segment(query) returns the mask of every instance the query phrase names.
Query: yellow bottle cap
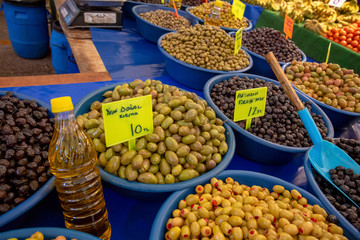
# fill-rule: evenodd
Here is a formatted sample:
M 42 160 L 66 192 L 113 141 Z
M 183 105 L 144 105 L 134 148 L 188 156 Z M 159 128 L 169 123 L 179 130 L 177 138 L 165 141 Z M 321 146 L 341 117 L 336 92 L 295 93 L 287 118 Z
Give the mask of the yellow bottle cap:
M 70 96 L 64 96 L 66 97 L 62 97 L 51 99 L 51 104 L 52 112 L 55 113 L 63 112 L 73 110 L 73 104 Z
M 222 7 L 223 3 L 222 1 L 218 0 L 215 1 L 215 6 L 218 7 Z

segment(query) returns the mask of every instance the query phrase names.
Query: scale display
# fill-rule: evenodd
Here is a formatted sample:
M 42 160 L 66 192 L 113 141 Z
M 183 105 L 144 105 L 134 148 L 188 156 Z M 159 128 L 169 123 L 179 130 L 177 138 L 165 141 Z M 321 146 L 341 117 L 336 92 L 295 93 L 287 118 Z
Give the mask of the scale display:
M 87 0 L 67 0 L 59 7 L 59 12 L 61 16 L 68 28 L 86 28 L 90 27 L 109 28 L 116 28 L 121 29 L 123 24 L 121 7 L 125 0 Z
M 77 6 L 73 0 L 66 0 L 66 2 L 62 5 L 60 6 L 59 11 L 61 15 L 67 26 L 71 25 L 71 24 L 74 20 L 79 14 L 80 13 L 80 9 Z

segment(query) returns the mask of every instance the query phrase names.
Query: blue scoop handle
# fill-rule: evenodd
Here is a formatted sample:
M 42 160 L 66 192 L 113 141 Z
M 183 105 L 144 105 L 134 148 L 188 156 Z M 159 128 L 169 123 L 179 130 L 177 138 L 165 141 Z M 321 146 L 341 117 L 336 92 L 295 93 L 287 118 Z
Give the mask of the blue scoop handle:
M 323 141 L 320 133 L 312 117 L 307 108 L 303 104 L 292 87 L 284 72 L 281 68 L 272 52 L 269 52 L 265 57 L 283 88 L 286 93 L 298 111 L 298 113 L 314 145 L 308 153 L 310 162 L 319 174 L 322 176 L 352 202 L 353 202 L 355 206 L 359 207 L 353 200 L 333 183 L 330 177 L 329 170 L 341 165 L 349 167 L 355 170 L 354 172 L 360 174 L 360 168 L 355 161 L 350 158 L 346 153 L 331 143 L 326 141 Z
M 322 138 L 320 133 L 310 113 L 307 108 L 303 108 L 305 109 L 298 111 L 298 113 L 309 135 L 311 139 L 315 146 L 321 146 Z
M 321 144 L 322 138 L 320 133 L 311 115 L 308 110 L 304 105 L 299 98 L 297 94 L 291 85 L 284 72 L 281 68 L 276 58 L 272 52 L 270 52 L 264 56 L 281 84 L 285 92 L 291 101 L 298 111 L 298 113 L 315 146 L 320 146 Z

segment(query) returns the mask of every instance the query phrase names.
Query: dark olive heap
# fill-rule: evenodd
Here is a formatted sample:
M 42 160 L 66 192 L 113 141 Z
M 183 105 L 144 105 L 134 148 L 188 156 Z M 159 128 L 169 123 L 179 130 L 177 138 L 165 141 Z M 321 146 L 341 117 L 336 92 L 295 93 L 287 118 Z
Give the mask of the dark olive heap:
M 51 176 L 48 159 L 48 148 L 53 132 L 53 119 L 48 119 L 47 108 L 39 107 L 35 100 L 22 100 L 13 96 L 13 92 L 7 92 L 4 96 L 0 96 L 0 215 L 10 210 L 25 200 L 38 190 Z
M 204 1 L 198 0 L 182 0 L 182 5 L 189 6 L 198 6 Z
M 315 179 L 319 187 L 324 194 L 328 200 L 340 213 L 342 215 L 357 229 L 360 231 L 360 209 L 355 207 L 352 203 L 328 182 L 316 172 L 316 170 L 312 168 L 312 171 Z M 357 176 L 355 178 L 359 179 L 359 175 L 355 175 Z M 336 217 L 333 221 L 337 221 Z M 357 191 L 359 195 L 359 188 Z M 358 181 L 360 180 L 356 180 L 354 181 Z
M 339 147 L 347 153 L 353 160 L 359 164 L 360 164 L 360 142 L 359 140 L 351 139 L 340 138 L 334 139 L 330 138 L 326 138 L 324 139 L 331 142 L 334 144 Z
M 234 115 L 235 101 L 236 91 L 254 88 L 267 87 L 266 111 L 264 116 L 252 119 L 252 125 L 247 131 L 255 135 L 268 141 L 282 145 L 294 147 L 308 147 L 312 145 L 311 140 L 299 117 L 295 107 L 293 105 L 283 90 L 282 87 L 269 82 L 259 79 L 240 78 L 236 76 L 228 80 L 225 80 L 214 85 L 213 89 L 211 91 L 211 96 L 212 100 L 225 115 L 232 120 Z M 328 130 L 325 125 L 321 115 L 311 113 L 311 114 L 323 138 L 327 135 Z M 245 121 L 236 122 L 240 127 L 245 128 Z M 311 112 L 311 106 L 309 102 L 304 104 L 309 110 Z
M 355 202 L 360 205 L 360 175 L 356 173 L 354 173 L 354 170 L 350 168 L 347 169 L 343 166 L 339 166 L 334 169 L 331 169 L 329 172 L 332 180 L 335 185 L 337 186 Z
M 190 27 L 191 25 L 190 21 L 184 17 L 183 17 L 179 15 L 179 19 L 177 19 L 174 13 L 174 12 L 158 9 L 155 11 L 151 11 L 144 13 L 140 13 L 140 17 L 141 17 L 145 20 L 151 23 L 161 27 L 174 30 L 178 30 L 184 27 Z
M 292 40 L 286 39 L 284 35 L 280 31 L 270 28 L 265 27 L 261 28 L 257 28 L 251 31 L 243 32 L 243 36 L 242 43 L 244 47 L 253 52 L 262 56 L 265 56 L 268 52 L 272 51 L 278 61 L 283 62 L 291 62 L 292 60 L 296 60 L 301 61 L 302 57 L 301 53 L 298 48 Z

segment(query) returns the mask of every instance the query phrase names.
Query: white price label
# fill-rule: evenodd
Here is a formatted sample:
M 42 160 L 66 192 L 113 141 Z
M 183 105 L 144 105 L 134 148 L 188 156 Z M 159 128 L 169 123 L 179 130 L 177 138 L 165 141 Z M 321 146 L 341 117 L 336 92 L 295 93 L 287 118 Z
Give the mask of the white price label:
M 116 13 L 91 13 L 85 12 L 84 17 L 85 22 L 88 23 L 100 23 L 115 24 L 116 22 Z
M 328 5 L 333 6 L 339 8 L 347 1 L 345 0 L 330 0 L 330 1 Z

